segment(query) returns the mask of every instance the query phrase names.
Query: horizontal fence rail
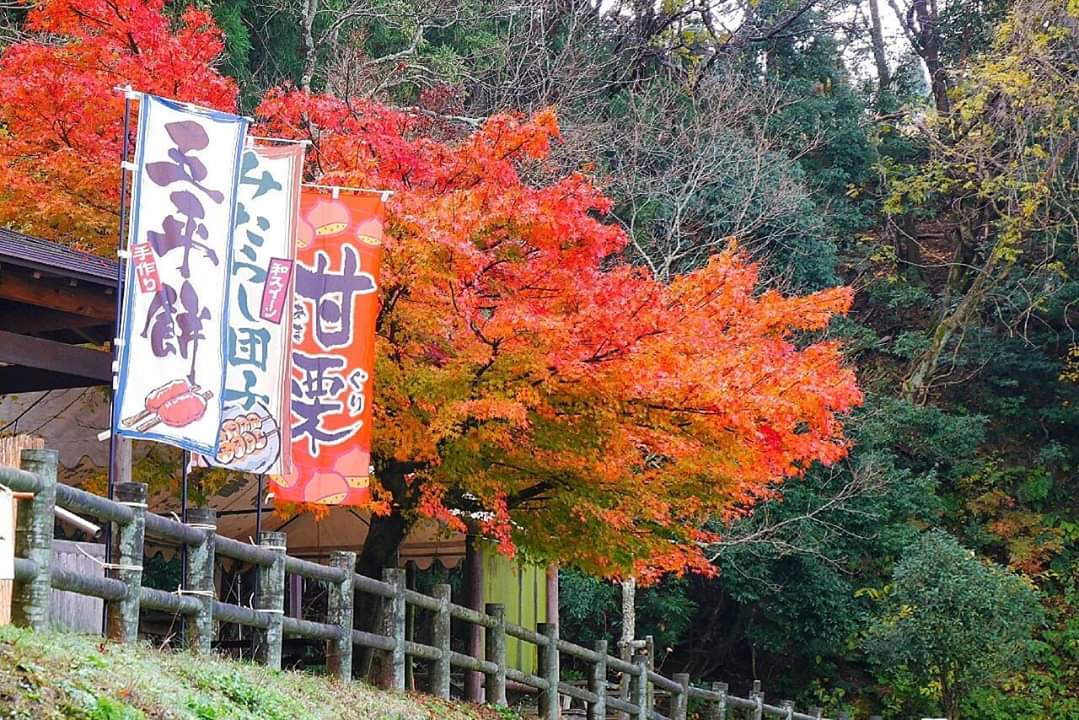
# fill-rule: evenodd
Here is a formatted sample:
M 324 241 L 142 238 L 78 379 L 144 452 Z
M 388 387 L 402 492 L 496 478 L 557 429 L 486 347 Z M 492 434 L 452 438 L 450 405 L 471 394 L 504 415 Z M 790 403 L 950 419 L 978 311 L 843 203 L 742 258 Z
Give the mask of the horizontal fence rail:
M 0 468 L 0 484 L 33 497 L 22 504 L 17 516 L 13 622 L 41 631 L 48 627 L 49 588 L 101 598 L 107 603 L 107 637 L 118 642 L 135 642 L 142 608 L 184 616 L 186 645 L 195 652 L 211 652 L 214 622 L 252 627 L 257 636 L 256 659 L 279 670 L 285 636 L 325 642 L 326 672 L 344 681 L 353 678 L 353 648 L 368 648 L 376 653 L 379 669 L 377 680 L 386 689 L 405 690 L 407 657 L 429 663 L 429 693 L 449 699 L 452 668 L 483 674 L 486 702 L 506 705 L 508 682 L 537 692 L 541 719 L 556 720 L 561 717 L 563 697 L 585 703 L 590 720 L 604 720 L 612 713 L 638 720 L 686 720 L 691 700 L 703 709 L 705 720 L 731 720 L 735 717 L 822 720 L 821 709 L 797 713 L 789 700 L 778 706 L 766 703 L 757 681 L 749 698 L 731 695 L 723 682 L 704 688 L 691 686 L 688 675 L 676 674 L 671 679 L 652 670 L 645 654 L 635 654 L 630 661 L 609 654 L 606 640 L 589 649 L 559 637 L 557 624 L 541 624 L 533 629 L 506 622 L 503 605 L 487 604 L 484 613 L 452 602 L 449 585 L 436 585 L 431 596 L 405 587 L 405 571 L 388 567 L 380 580 L 355 573 L 355 552 L 333 552 L 328 566 L 287 555 L 284 533 L 262 532 L 256 545 L 216 535 L 216 516 L 212 509 L 191 509 L 186 524 L 146 511 L 146 485 L 138 483 L 119 483 L 114 501 L 56 482 L 57 454 L 51 450 L 23 450 L 20 469 Z M 113 523 L 114 563 L 105 564 L 106 578 L 51 568 L 54 506 Z M 184 585 L 174 593 L 141 586 L 145 539 L 188 548 Z M 215 597 L 214 570 L 217 556 L 259 567 L 258 590 L 253 608 L 220 601 Z M 324 584 L 328 592 L 326 622 L 287 617 L 284 606 L 286 573 Z M 484 639 L 482 658 L 458 652 L 451 648 L 453 620 L 481 627 Z M 537 675 L 506 666 L 507 637 L 535 646 L 538 660 Z M 354 628 L 355 593 L 371 595 L 382 601 L 375 633 Z M 408 606 L 424 611 L 430 621 L 430 645 L 406 637 Z M 589 667 L 583 686 L 562 681 L 562 658 Z M 609 672 L 629 678 L 629 698 L 610 688 Z M 656 689 L 668 694 L 667 715 L 656 710 Z

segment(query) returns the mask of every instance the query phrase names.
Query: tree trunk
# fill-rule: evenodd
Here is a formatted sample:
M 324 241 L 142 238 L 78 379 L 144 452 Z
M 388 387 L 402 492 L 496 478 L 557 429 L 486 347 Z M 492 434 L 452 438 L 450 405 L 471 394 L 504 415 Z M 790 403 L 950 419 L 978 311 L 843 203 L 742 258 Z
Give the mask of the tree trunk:
M 317 50 L 314 39 L 313 28 L 319 5 L 319 0 L 303 0 L 303 13 L 301 19 L 301 26 L 302 52 L 304 60 L 302 75 L 300 81 L 300 88 L 305 92 L 310 93 L 317 62 Z
M 356 562 L 356 573 L 381 580 L 383 568 L 397 567 L 398 551 L 410 528 L 403 511 L 411 504 L 411 489 L 405 479 L 410 467 L 394 462 L 380 462 L 378 458 L 373 458 L 380 484 L 391 494 L 392 500 L 391 512 L 387 515 L 371 515 L 368 533 Z M 370 632 L 375 631 L 380 615 L 382 604 L 379 599 L 362 592 L 356 594 L 354 609 L 354 628 Z M 354 665 L 356 676 L 363 677 L 369 675 L 374 655 L 370 650 L 365 648 Z
M 931 11 L 926 0 L 914 0 L 911 10 L 918 23 L 917 35 L 918 41 L 916 49 L 926 65 L 937 110 L 942 115 L 950 112 L 950 104 L 947 93 L 949 84 L 946 71 L 940 57 L 940 40 L 935 3 Z
M 881 112 L 885 95 L 889 88 L 891 81 L 891 75 L 886 53 L 886 47 L 884 41 L 879 9 L 879 0 L 869 0 L 870 30 L 873 54 L 878 77 L 877 109 Z
M 948 344 L 964 327 L 972 315 L 979 310 L 986 296 L 998 280 L 997 268 L 998 254 L 991 249 L 989 256 L 968 290 L 959 301 L 954 309 L 939 321 L 933 331 L 930 344 L 926 351 L 915 360 L 908 376 L 903 385 L 904 396 L 915 403 L 922 404 L 926 401 L 932 380 L 944 351 Z
M 916 224 L 913 215 L 909 213 L 905 213 L 895 219 L 888 227 L 887 232 L 893 237 L 899 271 L 911 285 L 920 285 L 923 281 L 922 269 L 923 263 L 920 246 L 918 241 Z
M 381 579 L 383 568 L 396 567 L 398 550 L 407 532 L 407 523 L 399 507 L 395 506 L 388 516 L 371 515 L 369 531 L 361 551 L 357 558 L 356 571 L 360 574 L 377 579 Z
M 383 568 L 396 566 L 399 547 L 407 532 L 407 524 L 397 504 L 388 516 L 371 515 L 368 535 L 361 552 L 357 558 L 356 570 L 359 574 L 381 580 Z M 367 593 L 357 592 L 354 601 L 354 628 L 369 632 L 375 632 L 380 620 L 383 604 L 381 600 Z M 376 654 L 369 648 L 362 648 L 354 665 L 354 674 L 359 677 L 377 677 L 371 674 Z
M 633 653 L 632 644 L 636 634 L 635 621 L 635 602 L 636 580 L 633 576 L 623 579 L 621 584 L 622 590 L 622 624 L 619 645 L 620 658 L 627 662 L 632 660 Z M 631 679 L 629 675 L 623 673 L 620 679 L 620 699 L 629 700 Z M 628 720 L 629 715 L 621 712 L 618 717 Z
M 948 720 L 960 720 L 959 707 L 960 694 L 951 681 L 951 673 L 945 669 L 940 672 L 941 697 L 942 705 L 945 715 Z

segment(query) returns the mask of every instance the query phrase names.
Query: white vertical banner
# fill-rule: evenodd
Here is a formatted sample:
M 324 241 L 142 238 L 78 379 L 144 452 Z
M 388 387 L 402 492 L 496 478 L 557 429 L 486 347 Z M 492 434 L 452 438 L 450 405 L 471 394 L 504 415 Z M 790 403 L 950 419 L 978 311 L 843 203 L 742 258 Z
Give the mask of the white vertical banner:
M 14 580 L 14 555 L 15 515 L 16 507 L 13 492 L 7 488 L 0 486 L 0 581 Z M 4 609 L 0 607 L 0 624 L 4 624 Z
M 289 374 L 291 343 L 291 300 L 299 197 L 303 162 L 303 145 L 250 146 L 243 152 L 237 198 L 236 230 L 231 261 L 231 277 L 226 354 L 227 363 L 223 410 L 216 455 L 195 457 L 194 464 L 217 466 L 245 472 L 279 475 L 290 472 L 289 443 L 281 438 L 289 426 L 290 410 Z
M 113 428 L 119 435 L 168 443 L 195 452 L 213 455 L 217 444 L 226 374 L 229 286 L 241 151 L 248 121 L 244 118 L 143 94 L 140 105 L 122 329 Z

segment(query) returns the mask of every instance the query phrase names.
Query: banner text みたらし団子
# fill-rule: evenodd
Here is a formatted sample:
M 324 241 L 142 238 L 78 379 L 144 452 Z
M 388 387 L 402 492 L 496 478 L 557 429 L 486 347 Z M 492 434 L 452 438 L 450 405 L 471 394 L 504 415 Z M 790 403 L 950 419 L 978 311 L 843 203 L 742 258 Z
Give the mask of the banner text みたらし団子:
M 216 456 L 200 456 L 198 463 L 245 472 L 279 475 L 290 472 L 290 456 L 287 436 L 290 410 L 289 375 L 291 343 L 291 293 L 295 254 L 295 236 L 303 158 L 303 145 L 294 144 L 282 146 L 249 146 L 243 153 L 237 197 L 236 231 L 231 262 L 231 284 L 229 302 L 229 326 L 226 336 L 226 378 L 223 396 L 224 400 Z

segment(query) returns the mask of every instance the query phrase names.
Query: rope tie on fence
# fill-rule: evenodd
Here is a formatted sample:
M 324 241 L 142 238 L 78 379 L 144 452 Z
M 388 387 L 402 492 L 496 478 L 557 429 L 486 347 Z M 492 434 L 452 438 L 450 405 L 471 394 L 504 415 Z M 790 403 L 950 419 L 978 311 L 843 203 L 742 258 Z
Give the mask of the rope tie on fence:
M 260 548 L 274 551 L 279 550 L 287 552 L 288 548 L 287 545 L 265 545 L 258 543 L 250 536 L 248 538 L 250 544 Z
M 174 594 L 181 595 L 189 595 L 203 597 L 207 597 L 212 599 L 216 599 L 215 591 L 211 589 L 210 590 L 188 589 L 178 585 L 178 587 Z
M 239 606 L 255 612 L 262 612 L 272 614 L 279 614 L 284 615 L 286 611 L 282 608 L 258 608 L 254 607 L 254 592 L 249 597 L 248 604 Z
M 120 563 L 112 563 L 103 561 L 86 552 L 83 548 L 76 545 L 75 549 L 84 556 L 97 564 L 106 570 L 127 571 L 136 571 L 140 572 L 144 569 L 142 565 L 131 565 Z
M 194 529 L 205 530 L 216 530 L 217 526 L 213 524 L 203 523 L 187 523 L 187 527 Z
M 144 502 L 130 501 L 113 501 L 118 505 L 135 508 L 148 509 L 148 504 Z

